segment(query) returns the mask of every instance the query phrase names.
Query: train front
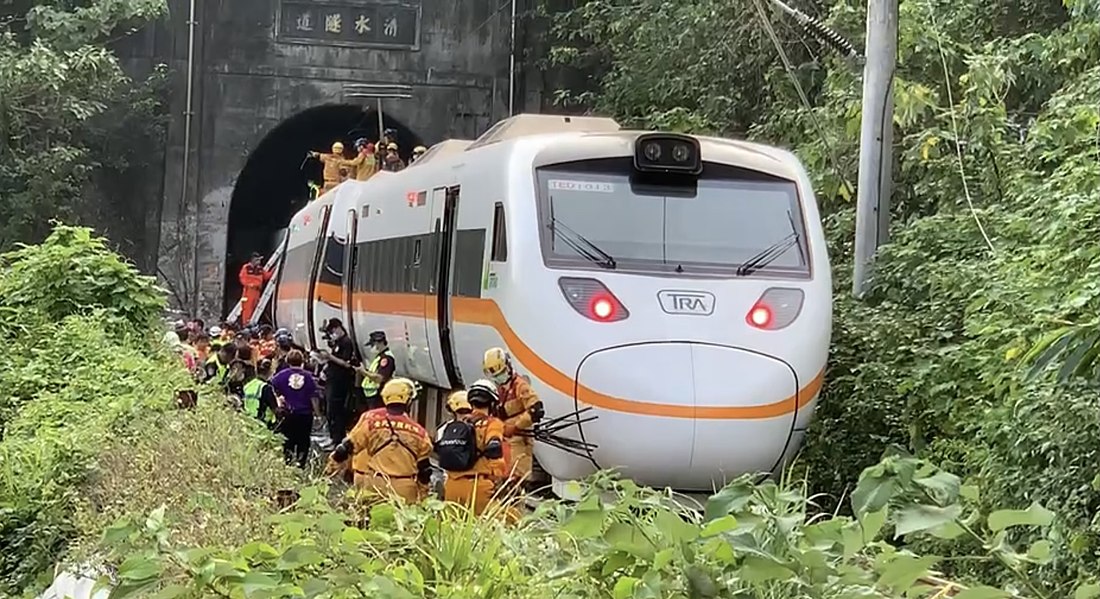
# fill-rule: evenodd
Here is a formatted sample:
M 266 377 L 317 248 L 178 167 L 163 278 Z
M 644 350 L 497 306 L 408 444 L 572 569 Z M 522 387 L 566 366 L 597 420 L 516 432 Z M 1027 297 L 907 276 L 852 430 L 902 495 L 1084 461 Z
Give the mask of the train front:
M 574 144 L 548 146 L 533 154 L 541 266 L 516 278 L 546 291 L 545 298 L 528 303 L 526 319 L 542 359 L 563 374 L 546 397 L 550 416 L 589 406 L 598 417 L 568 435 L 598 446 L 587 461 L 542 443 L 535 449 L 541 465 L 559 481 L 583 476 L 595 468 L 614 468 L 642 484 L 696 492 L 712 490 L 744 472 L 773 472 L 794 454 L 800 444 L 822 382 L 831 333 L 831 275 L 818 210 L 807 176 L 793 155 L 778 149 L 727 140 L 626 132 L 583 136 Z

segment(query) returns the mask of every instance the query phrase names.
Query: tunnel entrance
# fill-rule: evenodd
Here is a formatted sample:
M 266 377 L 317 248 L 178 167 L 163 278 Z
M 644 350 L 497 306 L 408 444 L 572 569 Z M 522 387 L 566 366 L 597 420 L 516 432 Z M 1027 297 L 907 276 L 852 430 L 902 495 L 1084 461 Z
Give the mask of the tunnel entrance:
M 227 314 L 239 299 L 242 289 L 237 275 L 254 251 L 269 256 L 275 249 L 291 216 L 307 203 L 309 196 L 308 181 L 322 182 L 322 164 L 316 159 L 305 160 L 310 150 L 326 152 L 336 140 L 344 144 L 347 158 L 354 157 L 354 140 L 364 137 L 375 143 L 379 138 L 377 110 L 346 104 L 331 104 L 311 108 L 290 116 L 269 132 L 252 151 L 238 177 L 230 201 L 225 261 L 225 281 L 222 313 Z M 384 127 L 396 129 L 400 153 L 406 161 L 413 148 L 424 143 L 416 133 L 383 111 Z

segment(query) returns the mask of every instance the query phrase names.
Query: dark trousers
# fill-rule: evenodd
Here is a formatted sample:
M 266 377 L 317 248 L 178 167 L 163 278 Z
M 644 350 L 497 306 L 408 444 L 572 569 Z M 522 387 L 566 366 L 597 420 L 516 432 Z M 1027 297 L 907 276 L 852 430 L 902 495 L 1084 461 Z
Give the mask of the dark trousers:
M 311 441 L 310 435 L 312 429 L 313 417 L 312 413 L 286 413 L 278 428 L 279 432 L 285 437 L 283 448 L 287 464 L 295 463 L 301 468 L 305 467 L 308 457 Z
M 382 407 L 383 403 L 380 395 L 376 394 L 371 396 L 364 397 L 361 392 L 356 394 L 355 406 L 351 411 L 351 418 L 349 421 L 349 428 L 353 428 L 362 416 L 368 411 Z
M 327 419 L 329 436 L 334 444 L 340 443 L 344 438 L 348 430 L 349 414 L 349 389 L 328 385 L 325 390 Z

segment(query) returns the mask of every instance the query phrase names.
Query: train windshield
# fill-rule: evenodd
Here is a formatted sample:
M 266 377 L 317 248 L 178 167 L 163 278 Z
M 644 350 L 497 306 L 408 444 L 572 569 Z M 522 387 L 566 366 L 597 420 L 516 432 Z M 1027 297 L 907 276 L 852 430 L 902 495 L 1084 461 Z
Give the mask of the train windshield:
M 809 275 L 808 249 L 796 184 L 790 181 L 722 165 L 707 163 L 699 180 L 686 183 L 666 180 L 644 180 L 633 174 L 630 158 L 593 160 L 539 168 L 537 174 L 539 189 L 540 236 L 548 266 L 741 275 L 757 272 L 803 276 Z

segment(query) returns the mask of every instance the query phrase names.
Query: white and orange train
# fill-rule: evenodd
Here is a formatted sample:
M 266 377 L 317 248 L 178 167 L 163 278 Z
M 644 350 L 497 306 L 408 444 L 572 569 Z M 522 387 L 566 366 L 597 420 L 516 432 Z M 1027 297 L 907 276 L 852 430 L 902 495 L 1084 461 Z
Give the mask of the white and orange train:
M 516 368 L 530 379 L 550 419 L 589 406 L 598 418 L 560 434 L 598 446 L 583 458 L 540 443 L 535 455 L 561 495 L 564 483 L 609 467 L 642 484 L 703 493 L 742 473 L 775 471 L 798 450 L 820 391 L 830 342 L 832 302 L 830 266 L 814 193 L 800 161 L 782 149 L 728 139 L 627 131 L 608 118 L 520 115 L 499 123 L 475 141 L 442 141 L 406 170 L 343 183 L 292 217 L 277 285 L 274 319 L 306 347 L 319 347 L 319 326 L 327 317 L 341 317 L 361 350 L 370 331 L 385 330 L 401 374 L 442 390 L 462 388 L 480 377 L 483 352 L 493 346 L 506 347 Z

